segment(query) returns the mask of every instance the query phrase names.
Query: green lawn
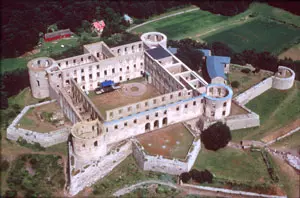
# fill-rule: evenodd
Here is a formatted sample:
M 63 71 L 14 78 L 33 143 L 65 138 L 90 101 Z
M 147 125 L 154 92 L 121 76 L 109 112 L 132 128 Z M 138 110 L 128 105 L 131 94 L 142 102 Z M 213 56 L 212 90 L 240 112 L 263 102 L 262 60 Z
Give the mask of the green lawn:
M 243 139 L 251 139 L 258 140 L 267 135 L 271 133 L 275 130 L 285 126 L 295 120 L 300 118 L 300 82 L 296 81 L 294 87 L 286 91 L 282 91 L 274 89 L 270 89 L 261 95 L 255 98 L 245 105 L 250 109 L 260 115 L 261 126 L 253 128 L 248 129 L 244 129 L 232 131 L 232 135 L 233 141 L 237 142 Z
M 0 61 L 1 69 L 1 73 L 12 71 L 20 68 L 21 69 L 26 68 L 28 61 L 27 59 L 23 58 L 9 58 L 5 59 L 1 59 Z
M 134 32 L 143 32 L 156 31 L 161 32 L 167 35 L 168 39 L 181 39 L 193 36 L 197 34 L 202 30 L 207 28 L 216 23 L 218 23 L 228 18 L 229 17 L 215 15 L 209 12 L 200 10 L 194 11 L 171 17 L 147 24 L 138 28 L 134 29 Z
M 239 52 L 248 49 L 255 49 L 260 52 L 263 51 L 268 51 L 276 55 L 280 53 L 283 49 L 295 44 L 296 40 L 300 38 L 300 28 L 296 28 L 291 26 L 274 22 L 257 19 L 247 23 L 210 35 L 206 35 L 200 38 L 205 41 L 209 43 L 216 41 L 227 43 L 234 51 Z
M 258 179 L 259 180 L 270 181 L 270 179 L 267 170 L 260 153 L 256 152 L 247 152 L 232 148 L 225 148 L 221 149 L 216 152 L 207 150 L 204 148 L 202 148 L 198 156 L 193 168 L 200 170 L 206 169 L 213 173 L 216 178 L 234 180 L 242 182 L 248 182 L 259 183 Z

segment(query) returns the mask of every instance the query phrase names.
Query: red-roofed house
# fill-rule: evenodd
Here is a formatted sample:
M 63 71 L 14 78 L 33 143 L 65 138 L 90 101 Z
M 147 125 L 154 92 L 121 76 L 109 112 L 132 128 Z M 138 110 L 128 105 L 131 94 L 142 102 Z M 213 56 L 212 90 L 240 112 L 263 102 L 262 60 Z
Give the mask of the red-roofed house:
M 105 29 L 105 24 L 103 20 L 99 21 L 97 21 L 92 23 L 92 31 L 98 32 L 96 33 L 100 36 L 103 31 L 104 27 Z

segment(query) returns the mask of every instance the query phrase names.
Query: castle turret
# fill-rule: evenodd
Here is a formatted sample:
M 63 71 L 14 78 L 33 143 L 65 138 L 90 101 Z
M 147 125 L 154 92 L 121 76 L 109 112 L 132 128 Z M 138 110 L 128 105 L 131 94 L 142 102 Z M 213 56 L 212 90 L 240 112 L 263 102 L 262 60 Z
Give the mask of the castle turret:
M 150 32 L 142 34 L 141 39 L 146 46 L 151 49 L 154 48 L 158 47 L 160 45 L 165 48 L 167 47 L 167 37 L 166 35 L 159 32 Z
M 230 114 L 231 106 L 231 102 L 233 93 L 231 88 L 224 84 L 210 84 L 206 86 L 205 100 L 204 111 L 204 115 L 209 118 L 216 120 L 217 119 L 221 119 L 228 116 Z
M 102 129 L 102 125 L 98 120 L 94 120 L 94 121 L 87 122 L 85 121 L 76 123 L 72 128 L 71 130 L 72 138 L 72 142 L 74 154 L 76 155 L 77 159 L 92 159 L 100 157 L 106 155 L 107 150 L 107 146 L 105 140 L 105 135 Z
M 40 57 L 42 58 L 37 58 L 30 61 L 29 61 L 27 65 L 29 74 L 30 82 L 31 89 L 33 97 L 40 99 L 44 98 L 49 97 L 49 85 L 48 76 L 46 70 L 49 67 L 53 64 L 54 60 L 50 58 L 44 57 Z

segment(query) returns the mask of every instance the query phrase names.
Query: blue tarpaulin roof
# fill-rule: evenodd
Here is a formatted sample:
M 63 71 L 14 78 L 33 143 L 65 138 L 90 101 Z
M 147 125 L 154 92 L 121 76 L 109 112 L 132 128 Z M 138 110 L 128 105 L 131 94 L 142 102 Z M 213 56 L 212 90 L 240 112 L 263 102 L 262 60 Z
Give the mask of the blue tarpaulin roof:
M 226 78 L 224 71 L 224 68 L 225 64 L 229 64 L 230 62 L 230 57 L 218 56 L 208 56 L 206 60 L 206 65 L 209 76 L 212 79 L 216 77 L 223 77 L 225 80 Z
M 131 16 L 130 18 L 127 14 L 124 14 L 124 20 L 128 21 L 131 20 Z
M 112 80 L 108 80 L 101 83 L 102 88 L 103 87 L 111 86 L 115 84 L 114 83 Z

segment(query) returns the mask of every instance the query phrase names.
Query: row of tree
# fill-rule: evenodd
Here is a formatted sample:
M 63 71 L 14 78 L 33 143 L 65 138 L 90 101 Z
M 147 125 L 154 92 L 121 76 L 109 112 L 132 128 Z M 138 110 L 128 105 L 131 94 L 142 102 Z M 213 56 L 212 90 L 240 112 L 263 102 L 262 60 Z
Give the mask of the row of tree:
M 186 183 L 190 181 L 191 179 L 199 183 L 203 183 L 207 182 L 208 183 L 212 183 L 213 177 L 212 173 L 206 169 L 203 171 L 198 171 L 197 169 L 193 169 L 188 172 L 183 172 L 180 176 L 181 181 L 184 183 Z
M 295 71 L 296 75 L 296 79 L 299 80 L 300 78 L 300 61 L 294 61 L 290 58 L 280 59 L 274 55 L 267 51 L 261 52 L 257 52 L 255 49 L 245 50 L 239 53 L 237 53 L 226 44 L 221 42 L 214 42 L 209 44 L 201 43 L 191 39 L 183 39 L 178 41 L 176 40 L 168 40 L 168 46 L 175 47 L 179 48 L 179 49 L 176 55 L 182 59 L 182 61 L 196 71 L 199 70 L 200 64 L 192 60 L 198 60 L 199 58 L 195 56 L 201 56 L 199 52 L 198 54 L 190 53 L 198 49 L 211 49 L 212 55 L 221 56 L 226 56 L 231 57 L 231 63 L 242 65 L 250 64 L 256 68 L 267 70 L 274 72 L 276 72 L 279 65 L 287 66 L 288 67 Z M 185 48 L 192 48 L 188 50 Z

